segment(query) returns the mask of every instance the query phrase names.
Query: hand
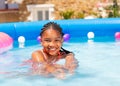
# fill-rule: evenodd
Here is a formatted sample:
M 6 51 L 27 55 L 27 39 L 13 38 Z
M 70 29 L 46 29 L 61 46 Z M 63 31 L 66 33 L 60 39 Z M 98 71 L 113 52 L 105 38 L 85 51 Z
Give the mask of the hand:
M 54 76 L 59 79 L 64 79 L 65 77 L 65 71 L 62 69 L 56 69 L 53 73 Z

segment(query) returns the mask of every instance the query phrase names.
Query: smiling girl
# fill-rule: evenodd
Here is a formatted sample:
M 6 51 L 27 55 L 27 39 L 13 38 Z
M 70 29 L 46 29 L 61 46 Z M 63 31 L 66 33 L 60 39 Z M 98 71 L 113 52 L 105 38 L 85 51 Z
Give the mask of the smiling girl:
M 65 78 L 66 73 L 74 73 L 74 72 L 78 65 L 78 61 L 75 58 L 73 53 L 69 51 L 64 49 L 63 47 L 62 49 L 62 44 L 64 40 L 63 37 L 64 33 L 63 35 L 62 29 L 57 23 L 51 22 L 47 22 L 49 23 L 45 24 L 41 30 L 40 37 L 41 35 L 41 44 L 43 48 L 44 49 L 34 51 L 32 54 L 32 59 L 33 63 L 32 65 L 33 69 L 33 73 L 35 74 L 50 75 L 54 76 L 58 78 Z M 60 59 L 61 60 L 64 59 L 65 61 L 65 63 L 59 64 Z

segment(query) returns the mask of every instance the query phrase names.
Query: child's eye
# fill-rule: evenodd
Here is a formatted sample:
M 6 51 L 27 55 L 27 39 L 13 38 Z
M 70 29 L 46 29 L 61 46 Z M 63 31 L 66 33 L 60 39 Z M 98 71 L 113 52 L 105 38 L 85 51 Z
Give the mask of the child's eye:
M 49 42 L 51 41 L 47 39 L 43 41 Z
M 59 40 L 54 40 L 57 42 L 59 42 Z
M 61 40 L 59 39 L 58 39 L 54 41 L 56 41 L 57 42 Z

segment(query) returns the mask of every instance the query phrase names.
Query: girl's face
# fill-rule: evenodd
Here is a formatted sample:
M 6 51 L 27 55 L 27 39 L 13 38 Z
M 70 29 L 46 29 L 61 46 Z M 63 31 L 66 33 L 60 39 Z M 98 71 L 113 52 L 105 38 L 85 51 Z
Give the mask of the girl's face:
M 44 31 L 41 37 L 41 43 L 43 47 L 48 54 L 52 56 L 54 56 L 58 55 L 59 50 L 60 50 L 62 45 L 63 39 L 60 33 L 57 31 L 53 29 L 49 29 L 45 31 Z

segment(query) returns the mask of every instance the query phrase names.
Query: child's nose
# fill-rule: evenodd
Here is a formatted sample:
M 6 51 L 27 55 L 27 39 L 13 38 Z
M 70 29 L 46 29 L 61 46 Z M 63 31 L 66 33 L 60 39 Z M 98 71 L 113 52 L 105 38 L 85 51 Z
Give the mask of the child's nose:
M 55 46 L 55 42 L 54 41 L 50 42 L 49 46 L 50 45 L 51 46 Z

